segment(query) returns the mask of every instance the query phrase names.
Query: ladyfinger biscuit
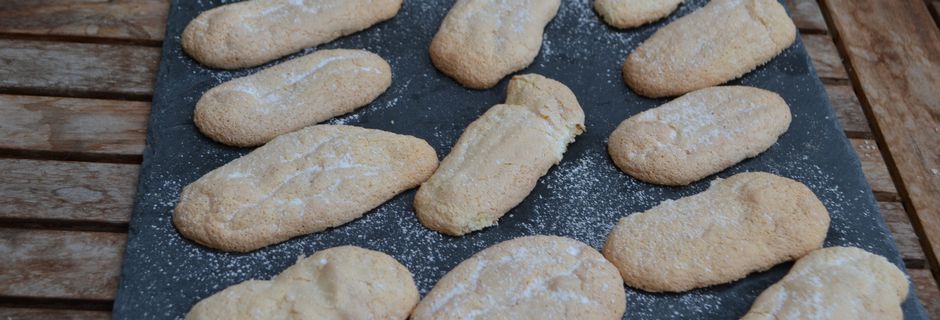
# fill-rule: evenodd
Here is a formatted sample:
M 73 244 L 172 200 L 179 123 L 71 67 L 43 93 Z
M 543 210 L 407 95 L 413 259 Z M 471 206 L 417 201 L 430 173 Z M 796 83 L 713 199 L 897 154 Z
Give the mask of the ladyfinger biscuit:
M 182 34 L 182 47 L 188 54 L 201 63 L 214 68 L 233 69 L 256 66 L 300 50 L 329 42 L 339 37 L 360 31 L 396 15 L 402 4 L 402 0 L 250 0 L 221 6 L 204 12 L 189 23 Z
M 603 253 L 618 268 L 628 286 L 654 292 L 679 292 L 738 280 L 753 272 L 762 271 L 782 262 L 801 257 L 821 247 L 826 236 L 830 220 L 827 210 L 810 189 L 799 182 L 767 173 L 756 172 L 737 174 L 725 180 L 717 179 L 707 191 L 674 201 L 668 200 L 649 210 L 622 218 L 610 233 Z
M 468 126 L 433 176 L 421 186 L 415 198 L 414 206 L 418 218 L 428 228 L 450 235 L 458 236 L 494 225 L 499 218 L 522 201 L 532 190 L 540 177 L 561 160 L 568 144 L 584 130 L 584 114 L 573 93 L 561 83 L 538 75 L 515 76 L 510 82 L 506 103 L 494 106 Z
M 833 247 L 817 250 L 798 260 L 784 278 L 766 290 L 759 296 L 749 312 L 742 318 L 743 320 L 804 319 L 904 319 L 900 305 L 907 297 L 909 289 L 908 281 L 903 272 L 884 258 L 857 248 L 847 247 Z
M 620 319 L 625 311 L 626 299 L 621 279 L 615 267 L 593 248 L 575 240 L 553 236 L 529 236 L 506 241 L 485 249 L 462 262 L 444 276 L 418 305 L 412 315 L 411 320 L 482 319 L 600 319 L 606 320 Z
M 775 0 L 713 0 L 705 7 L 675 21 L 659 30 L 626 58 L 623 70 L 624 78 L 627 85 L 640 95 L 651 97 L 675 96 L 696 90 L 721 84 L 739 77 L 770 61 L 795 41 L 796 28 L 783 7 Z
M 624 121 L 613 131 L 608 140 L 608 150 L 614 162 L 621 170 L 641 180 L 656 184 L 677 186 L 686 185 L 723 170 L 743 160 L 757 155 L 771 147 L 790 125 L 791 117 L 789 107 L 777 93 L 750 87 L 728 86 L 702 89 L 685 95 L 662 106 L 638 114 Z
M 296 236 L 320 231 L 352 221 L 403 191 L 417 186 L 431 175 L 438 163 L 434 149 L 423 140 L 414 137 L 349 126 L 317 125 L 279 137 L 248 154 L 208 173 L 183 189 L 172 220 L 182 235 L 203 245 L 221 250 L 246 252 L 283 241 Z
M 411 274 L 407 268 L 387 254 L 352 246 L 343 246 L 323 250 L 301 260 L 270 280 L 250 280 L 227 288 L 197 303 L 186 316 L 186 320 L 248 319 L 406 319 L 418 300 L 419 295 Z
M 383 93 L 391 84 L 391 68 L 380 56 L 364 50 L 338 50 L 321 51 L 277 65 L 253 75 L 231 80 L 209 90 L 197 103 L 194 113 L 194 122 L 201 132 L 214 140 L 228 145 L 246 147 L 261 145 L 280 135 L 297 130 L 352 111 L 369 103 Z
M 636 27 L 662 19 L 677 9 L 684 0 L 594 0 L 594 8 L 606 23 L 614 27 L 623 29 Z
M 433 39 L 430 48 L 431 61 L 439 70 L 453 78 L 466 87 L 474 89 L 485 89 L 493 87 L 505 76 L 528 66 L 537 56 L 541 46 L 544 28 L 553 19 L 560 5 L 560 0 L 458 0 L 446 16 L 439 30 Z

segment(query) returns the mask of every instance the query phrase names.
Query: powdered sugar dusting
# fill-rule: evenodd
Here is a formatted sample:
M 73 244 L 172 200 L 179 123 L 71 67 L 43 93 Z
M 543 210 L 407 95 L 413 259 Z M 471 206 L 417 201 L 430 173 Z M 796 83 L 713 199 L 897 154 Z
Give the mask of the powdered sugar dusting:
M 181 319 L 195 302 L 230 285 L 249 279 L 267 279 L 293 264 L 298 257 L 338 245 L 355 245 L 388 253 L 408 267 L 423 295 L 459 262 L 493 244 L 524 235 L 551 234 L 572 237 L 600 250 L 611 227 L 623 216 L 648 209 L 663 201 L 702 192 L 713 177 L 684 188 L 666 188 L 640 182 L 616 170 L 606 153 L 606 139 L 615 126 L 628 117 L 666 102 L 639 98 L 623 85 L 620 72 L 625 56 L 661 26 L 705 4 L 707 0 L 689 0 L 666 20 L 629 31 L 610 30 L 594 14 L 590 0 L 564 0 L 556 18 L 547 26 L 542 50 L 533 64 L 522 72 L 540 73 L 570 86 L 585 109 L 587 132 L 570 145 L 561 163 L 540 180 L 532 194 L 494 227 L 459 238 L 448 237 L 426 229 L 415 218 L 411 207 L 414 191 L 406 192 L 348 224 L 242 255 L 213 251 L 180 237 L 170 220 L 181 189 L 206 173 L 250 151 L 219 146 L 202 136 L 192 124 L 192 108 L 204 91 L 225 81 L 248 75 L 276 64 L 232 71 L 208 69 L 191 60 L 179 47 L 179 34 L 188 21 L 207 8 L 232 1 L 174 1 L 152 112 L 139 197 L 131 226 L 119 296 L 115 304 L 115 317 L 137 319 Z M 774 61 L 734 83 L 778 91 L 792 108 L 794 119 L 790 129 L 769 151 L 719 174 L 723 178 L 742 171 L 766 171 L 799 180 L 809 186 L 830 210 L 833 222 L 826 244 L 856 246 L 900 261 L 849 148 L 834 123 L 834 117 L 801 47 L 790 48 Z M 370 105 L 333 121 L 417 136 L 428 141 L 443 158 L 466 126 L 488 108 L 505 100 L 505 80 L 490 91 L 468 91 L 434 69 L 426 51 L 452 1 L 406 0 L 396 18 L 359 33 L 292 55 L 288 60 L 325 48 L 365 49 L 380 55 L 392 65 L 393 86 Z M 786 272 L 787 264 L 733 283 L 680 294 L 654 294 L 628 289 L 628 319 L 737 318 L 744 314 L 757 295 Z
M 592 290 L 611 290 L 614 285 L 619 292 L 620 282 L 611 283 L 612 273 L 617 272 L 613 268 L 604 269 L 600 267 L 609 263 L 596 252 L 583 251 L 584 245 L 567 239 L 549 238 L 520 238 L 488 249 L 475 255 L 454 269 L 442 282 L 442 286 L 431 292 L 417 308 L 413 316 L 420 319 L 439 318 L 443 315 L 461 315 L 465 319 L 488 319 L 493 314 L 512 314 L 529 305 L 541 305 L 548 309 L 558 308 L 561 303 L 566 303 L 565 311 L 576 314 L 580 311 L 576 308 L 603 308 L 604 301 L 598 301 L 598 293 Z M 574 250 L 579 254 L 567 255 L 562 253 Z

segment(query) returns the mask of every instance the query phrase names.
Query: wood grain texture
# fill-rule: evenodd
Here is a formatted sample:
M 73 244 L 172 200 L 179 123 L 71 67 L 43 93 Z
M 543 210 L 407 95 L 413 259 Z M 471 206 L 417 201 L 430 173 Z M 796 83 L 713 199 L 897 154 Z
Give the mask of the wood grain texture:
M 859 97 L 875 129 L 875 135 L 885 148 L 884 152 L 907 208 L 913 211 L 912 221 L 925 239 L 925 250 L 933 266 L 940 266 L 937 259 L 940 254 L 940 94 L 936 93 L 940 85 L 940 33 L 922 0 L 879 1 L 875 0 L 822 0 L 833 27 L 831 31 L 837 38 L 853 72 L 852 77 L 862 93 Z
M 931 319 L 938 319 L 940 316 L 940 289 L 938 289 L 938 283 L 934 278 L 929 269 L 907 269 L 909 275 L 917 293 L 919 299 L 926 310 L 926 312 Z
M 0 295 L 17 297 L 87 299 L 112 300 L 116 294 L 122 254 L 127 235 L 122 233 L 54 231 L 0 228 L 0 256 L 4 257 L 0 261 L 0 289 Z
M 0 149 L 28 152 L 33 151 L 72 153 L 89 153 L 105 157 L 131 157 L 139 159 L 145 145 L 145 130 L 149 113 L 149 103 L 144 102 L 66 98 L 7 95 L 0 94 Z
M 900 199 L 885 162 L 877 145 L 874 140 L 866 139 L 849 139 L 861 162 L 863 171 L 871 188 L 876 198 L 880 201 L 899 201 Z
M 843 80 L 848 79 L 848 75 L 837 48 L 830 36 L 817 34 L 803 34 L 802 39 L 805 46 L 817 71 L 818 76 L 824 80 L 829 79 Z
M 48 161 L 12 159 L 0 159 L 0 219 L 8 219 L 82 221 L 89 221 L 116 224 L 126 224 L 129 220 L 133 204 L 139 165 Z
M 141 100 L 148 100 L 152 94 L 161 48 L 135 46 L 16 40 L 0 40 L 0 92 L 11 93 L 23 93 L 35 95 L 118 98 Z
M 926 260 L 925 255 L 920 245 L 918 237 L 914 231 L 906 212 L 901 203 L 895 202 L 879 202 L 880 210 L 888 225 L 889 229 L 892 233 L 907 268 L 926 268 Z
M 827 30 L 827 26 L 824 17 L 816 0 L 786 0 L 786 6 L 795 24 L 802 33 L 825 33 Z
M 0 319 L 5 320 L 103 320 L 112 319 L 109 311 L 91 311 L 69 310 L 43 309 L 29 308 L 0 308 Z
M 153 44 L 158 44 L 164 37 L 166 18 L 169 7 L 169 0 L 85 0 L 81 1 L 73 0 L 5 0 L 0 3 L 0 33 L 51 36 L 130 40 Z
M 851 86 L 842 84 L 826 84 L 825 87 L 827 91 L 832 105 L 847 137 L 869 139 L 873 138 L 871 129 L 854 91 Z

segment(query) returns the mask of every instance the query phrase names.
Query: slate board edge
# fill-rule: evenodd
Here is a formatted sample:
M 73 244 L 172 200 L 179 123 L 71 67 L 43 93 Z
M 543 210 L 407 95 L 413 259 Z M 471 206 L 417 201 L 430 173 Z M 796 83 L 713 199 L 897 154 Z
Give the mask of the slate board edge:
M 138 182 L 138 191 L 129 229 L 127 247 L 125 252 L 130 251 L 135 245 L 135 237 L 140 231 L 138 221 L 142 219 L 140 215 L 148 210 L 141 204 L 141 199 L 150 189 L 147 178 L 152 165 L 153 156 L 155 151 L 153 145 L 157 138 L 151 129 L 159 126 L 155 117 L 149 117 L 148 122 L 147 141 L 143 154 L 143 161 L 140 167 L 140 178 Z M 177 42 L 167 40 L 163 42 L 161 60 L 152 103 L 152 112 L 169 108 L 169 102 L 164 98 L 173 94 L 167 87 L 170 81 L 166 64 L 170 54 Z M 122 266 L 121 279 L 117 297 L 114 303 L 113 312 L 114 319 L 134 319 L 134 310 L 125 307 L 128 298 L 124 291 L 129 290 L 125 279 L 131 277 L 127 272 L 136 261 L 125 259 Z M 905 319 L 927 319 L 925 310 L 918 300 L 912 283 L 908 300 L 904 302 Z M 843 149 L 850 154 L 854 160 L 851 170 L 857 173 L 854 177 L 861 185 L 868 186 L 861 169 L 861 164 L 856 154 L 847 139 L 843 137 L 841 141 Z M 790 50 L 799 50 L 803 58 L 809 64 L 811 74 L 816 75 L 816 71 L 807 54 L 799 36 L 797 42 Z M 172 0 L 168 17 L 168 24 L 176 22 L 184 24 L 189 21 L 178 21 L 177 5 L 180 0 Z M 841 125 L 836 118 L 826 92 L 822 89 L 822 94 L 828 108 L 826 112 L 837 127 L 841 129 Z M 887 242 L 893 257 L 888 257 L 896 264 L 901 260 L 899 252 L 892 238 L 887 238 Z M 870 189 L 862 196 L 866 202 L 877 210 L 878 206 Z M 173 32 L 174 28 L 167 27 L 165 40 L 177 37 Z M 880 228 L 887 230 L 884 218 L 879 215 L 877 219 Z M 814 85 L 821 88 L 822 84 L 818 77 L 814 77 Z M 900 268 L 906 273 L 902 261 Z
M 930 319 L 927 315 L 926 310 L 920 301 L 914 284 L 901 257 L 900 251 L 897 246 L 893 232 L 888 232 L 889 237 L 886 239 L 887 245 L 891 248 L 894 261 L 888 260 L 903 272 L 907 278 L 909 286 L 908 296 L 903 305 L 913 304 L 914 314 L 905 314 L 905 319 Z M 866 192 L 865 197 L 868 204 L 876 209 L 878 213 L 876 219 L 881 227 L 887 229 L 887 223 L 880 209 L 878 202 L 875 197 L 862 168 L 861 160 L 853 147 L 847 137 L 843 137 L 842 142 L 844 151 L 851 155 L 853 161 L 851 164 L 853 170 L 859 173 L 854 176 L 858 181 L 858 183 L 866 187 Z M 818 75 L 814 65 L 806 49 L 800 33 L 798 30 L 797 39 L 797 44 L 800 50 L 806 52 L 803 56 L 810 67 L 812 74 L 817 76 L 814 79 L 816 87 L 825 87 Z M 839 130 L 844 132 L 844 128 L 832 106 L 828 91 L 822 90 L 822 99 L 825 99 L 827 106 L 827 112 Z

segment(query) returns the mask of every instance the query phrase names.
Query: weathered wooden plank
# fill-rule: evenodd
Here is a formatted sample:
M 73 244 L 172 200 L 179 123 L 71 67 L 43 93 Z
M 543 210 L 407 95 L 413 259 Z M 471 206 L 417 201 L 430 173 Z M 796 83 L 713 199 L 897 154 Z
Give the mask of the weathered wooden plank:
M 824 33 L 827 31 L 827 26 L 824 18 L 816 0 L 786 0 L 787 9 L 788 9 L 795 24 L 802 32 L 807 33 L 817 32 Z
M 803 34 L 802 39 L 820 78 L 842 80 L 848 79 L 848 75 L 838 51 L 831 37 L 827 35 L 815 34 Z
M 169 0 L 86 0 L 82 1 L 68 0 L 37 1 L 33 0 L 5 0 L 0 3 L 0 33 L 51 36 L 61 36 L 129 40 L 157 44 L 163 39 L 169 4 Z
M 903 259 L 908 268 L 926 268 L 926 260 L 925 255 L 920 245 L 919 240 L 901 203 L 895 202 L 879 202 L 880 210 L 886 221 L 888 226 L 894 237 Z
M 868 139 L 849 139 L 859 157 L 861 162 L 863 171 L 872 190 L 876 197 L 880 201 L 899 201 L 897 191 L 880 151 L 875 141 Z
M 823 4 L 833 26 L 832 33 L 836 36 L 853 72 L 852 79 L 861 89 L 860 101 L 869 114 L 877 137 L 884 142 L 886 158 L 899 183 L 898 188 L 907 208 L 913 211 L 912 221 L 925 237 L 925 251 L 934 266 L 940 265 L 940 156 L 940 98 L 936 91 L 940 86 L 940 29 L 936 28 L 923 0 L 888 1 L 868 0 L 823 0 Z
M 61 96 L 120 98 L 148 100 L 152 93 L 160 52 L 160 48 L 136 46 L 15 40 L 0 40 L 0 92 Z
M 71 310 L 41 309 L 21 308 L 0 308 L 0 319 L 7 320 L 106 320 L 111 319 L 111 314 L 107 311 L 93 311 Z
M 0 160 L 0 219 L 83 221 L 99 222 L 111 224 L 126 224 L 129 220 L 133 204 L 139 165 L 5 159 Z
M 826 84 L 825 87 L 828 93 L 830 100 L 848 138 L 857 138 L 872 139 L 871 129 L 858 100 L 851 86 L 843 84 Z
M 0 295 L 16 297 L 86 299 L 110 300 L 114 298 L 117 289 L 121 259 L 127 235 L 122 233 L 56 231 L 0 228 L 0 256 L 4 257 L 0 262 L 0 284 Z
M 66 3 L 91 4 L 96 3 L 106 3 L 113 0 L 34 0 L 30 1 L 27 1 L 31 4 L 40 5 L 52 5 Z M 10 2 L 14 3 L 18 0 L 8 0 L 3 3 Z M 0 8 L 6 8 L 1 6 L 0 6 Z
M 145 145 L 145 130 L 150 109 L 148 102 L 26 96 L 8 95 L 0 95 L 0 149 L 70 153 L 88 153 L 106 157 L 110 156 L 139 158 Z
M 907 269 L 919 298 L 919 299 L 926 310 L 928 315 L 932 319 L 936 319 L 940 318 L 940 289 L 938 289 L 938 283 L 932 275 L 929 269 Z

